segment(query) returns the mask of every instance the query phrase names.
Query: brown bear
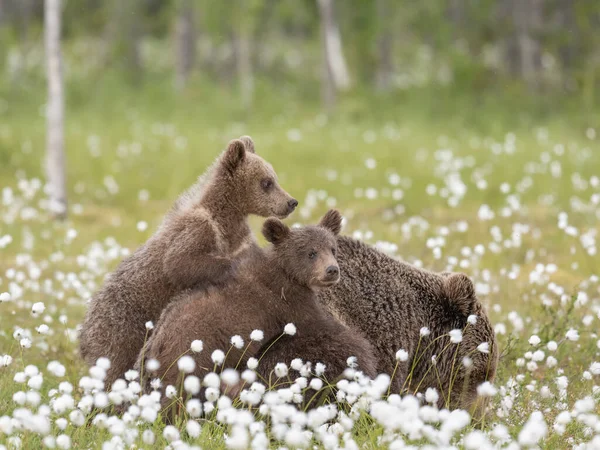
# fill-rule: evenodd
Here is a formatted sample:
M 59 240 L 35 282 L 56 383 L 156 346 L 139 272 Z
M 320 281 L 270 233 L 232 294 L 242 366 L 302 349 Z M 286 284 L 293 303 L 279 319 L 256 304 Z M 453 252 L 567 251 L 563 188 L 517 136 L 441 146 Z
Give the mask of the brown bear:
M 281 336 L 286 324 L 294 323 L 298 331 L 280 351 L 269 352 L 265 361 L 260 361 L 258 373 L 266 379 L 277 362 L 300 356 L 314 357 L 313 361 L 325 363 L 327 377 L 337 377 L 347 368 L 346 359 L 351 356 L 357 357 L 358 368 L 371 377 L 376 375 L 376 364 L 370 344 L 362 337 L 336 321 L 319 306 L 315 292 L 338 282 L 340 275 L 335 256 L 336 250 L 335 236 L 341 228 L 341 214 L 331 209 L 316 226 L 290 229 L 278 219 L 270 218 L 263 225 L 263 235 L 272 245 L 253 254 L 251 258 L 246 259 L 235 278 L 221 289 L 197 290 L 184 295 L 165 309 L 152 336 L 140 354 L 136 367 L 141 373 L 147 390 L 149 379 L 160 378 L 163 386 L 177 385 L 183 380 L 176 363 L 182 355 L 189 353 L 196 363 L 193 374 L 201 378 L 216 367 L 211 357 L 213 351 L 222 350 L 227 355 L 219 370 L 230 367 L 245 368 L 248 358 L 256 355 L 261 347 L 262 342 L 250 341 L 239 349 L 229 342 L 235 334 L 247 338 L 254 330 L 262 330 L 266 342 Z M 203 341 L 203 350 L 197 354 L 190 351 L 193 340 Z M 161 366 L 150 374 L 145 362 L 156 359 Z M 289 355 L 287 345 L 298 350 L 298 354 Z M 163 405 L 168 404 L 170 399 L 163 398 Z
M 163 309 L 179 293 L 189 288 L 204 287 L 225 282 L 233 273 L 238 260 L 257 247 L 247 221 L 248 215 L 287 217 L 299 203 L 279 186 L 275 172 L 270 164 L 255 154 L 253 141 L 247 136 L 232 141 L 208 171 L 196 184 L 179 198 L 154 235 L 143 245 L 121 263 L 91 300 L 80 334 L 80 350 L 85 361 L 91 366 L 101 357 L 109 358 L 111 365 L 104 381 L 108 389 L 116 379 L 132 368 L 147 336 L 146 322 L 158 320 Z
M 498 349 L 493 329 L 483 307 L 476 297 L 473 284 L 466 275 L 458 273 L 433 273 L 394 259 L 362 242 L 340 235 L 337 239 L 339 268 L 344 275 L 340 283 L 318 293 L 319 300 L 330 313 L 344 324 L 361 331 L 374 347 L 378 361 L 378 372 L 393 374 L 392 391 L 424 392 L 429 387 L 436 388 L 439 395 L 438 406 L 469 409 L 475 405 L 477 398 L 477 386 L 485 381 L 493 381 L 498 359 Z M 459 343 L 452 343 L 448 334 L 453 329 L 463 329 L 462 336 L 454 335 L 454 341 L 463 340 Z M 407 355 L 400 352 L 398 361 L 396 353 L 403 349 Z

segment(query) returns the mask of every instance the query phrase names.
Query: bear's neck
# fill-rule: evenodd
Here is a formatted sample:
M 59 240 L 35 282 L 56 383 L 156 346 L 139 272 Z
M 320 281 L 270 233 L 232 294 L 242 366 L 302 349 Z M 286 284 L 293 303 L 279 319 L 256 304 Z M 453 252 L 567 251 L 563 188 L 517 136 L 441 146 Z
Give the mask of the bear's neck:
M 248 214 L 245 213 L 239 202 L 239 196 L 226 180 L 219 180 L 218 183 L 210 183 L 200 201 L 200 206 L 209 212 L 216 225 L 220 230 L 224 239 L 232 248 L 236 248 L 241 243 L 252 233 L 247 222 Z
M 309 287 L 300 283 L 286 273 L 277 260 L 275 252 L 271 251 L 267 251 L 260 265 L 261 267 L 256 266 L 256 272 L 257 276 L 266 287 L 276 295 L 280 297 L 280 300 L 290 312 L 298 308 L 309 309 L 316 307 L 317 297 L 315 291 Z

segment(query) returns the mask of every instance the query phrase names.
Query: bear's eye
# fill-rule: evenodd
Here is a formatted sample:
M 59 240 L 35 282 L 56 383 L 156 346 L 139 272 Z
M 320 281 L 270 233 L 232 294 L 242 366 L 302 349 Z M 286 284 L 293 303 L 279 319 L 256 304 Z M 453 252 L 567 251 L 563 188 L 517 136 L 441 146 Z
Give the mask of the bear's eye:
M 273 180 L 269 179 L 266 179 L 262 180 L 261 184 L 264 190 L 269 190 L 273 185 Z
M 309 256 L 309 259 L 313 259 L 317 256 L 317 252 L 313 250 L 313 251 L 310 252 L 308 256 Z
M 336 255 L 336 249 L 334 248 L 330 249 L 332 250 L 332 253 L 335 258 Z

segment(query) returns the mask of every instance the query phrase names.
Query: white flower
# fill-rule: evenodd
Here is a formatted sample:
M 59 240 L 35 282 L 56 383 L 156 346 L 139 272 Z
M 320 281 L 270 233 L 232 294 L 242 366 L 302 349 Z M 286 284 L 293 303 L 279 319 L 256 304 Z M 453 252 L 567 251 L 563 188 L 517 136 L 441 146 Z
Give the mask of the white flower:
M 426 392 L 425 393 L 425 398 L 427 402 L 433 404 L 437 403 L 438 399 L 439 399 L 439 395 L 436 389 L 434 388 L 427 388 Z
M 557 359 L 552 356 L 549 356 L 546 360 L 546 365 L 550 368 L 556 366 L 557 362 Z
M 469 315 L 467 319 L 467 322 L 472 325 L 476 325 L 478 317 L 476 316 L 478 315 Z
M 248 369 L 253 370 L 255 370 L 258 366 L 258 359 L 252 357 L 248 359 L 247 364 Z
M 185 355 L 179 359 L 177 365 L 178 363 L 178 366 L 179 370 L 185 373 L 190 373 L 194 371 L 196 365 L 194 360 L 191 356 Z
M 0 367 L 7 367 L 11 364 L 13 360 L 12 356 L 6 354 L 0 357 Z
M 473 366 L 473 361 L 470 357 L 466 356 L 463 359 L 463 365 L 465 368 L 469 368 Z
M 150 330 L 154 329 L 154 325 L 152 321 L 147 321 L 145 324 L 145 326 L 146 330 Z
M 490 382 L 486 381 L 477 387 L 477 391 L 478 395 L 485 397 L 490 397 L 496 395 L 498 391 L 497 390 Z
M 153 445 L 155 441 L 155 436 L 151 429 L 146 429 L 142 434 L 142 438 L 143 442 L 147 445 Z
M 48 334 L 49 330 L 49 329 L 48 325 L 44 324 L 40 324 L 36 329 L 36 331 L 40 334 L 44 335 Z
M 203 348 L 203 341 L 201 340 L 193 340 L 190 347 L 192 351 L 192 352 L 197 353 L 202 352 Z
M 288 372 L 288 368 L 286 364 L 282 363 L 279 363 L 275 365 L 274 371 L 277 377 L 281 378 L 287 376 Z
M 529 344 L 533 346 L 536 346 L 540 344 L 541 340 L 537 335 L 532 335 L 529 339 Z
M 404 362 L 408 360 L 409 355 L 407 351 L 402 349 L 401 349 L 396 352 L 396 360 L 399 361 Z
M 579 339 L 579 335 L 578 331 L 572 328 L 568 330 L 565 337 L 569 340 L 572 341 L 578 341 Z
M 142 419 L 148 423 L 155 423 L 153 422 L 157 419 L 158 413 L 158 412 L 155 408 L 146 406 L 148 407 L 143 408 L 140 415 L 141 419 Z
M 543 415 L 540 411 L 534 411 L 529 418 L 521 430 L 518 437 L 518 441 L 521 446 L 532 447 L 537 445 L 539 441 L 547 435 L 548 429 L 547 425 L 544 420 Z
M 27 348 L 27 349 L 31 347 L 32 343 L 30 339 L 28 338 L 23 338 L 20 340 L 20 344 L 22 348 Z
M 212 360 L 215 364 L 219 365 L 223 363 L 225 359 L 225 354 L 222 350 L 218 349 L 214 351 L 213 351 L 211 355 Z
M 11 297 L 9 293 L 7 292 L 4 292 L 0 293 L 0 303 L 7 302 L 11 300 Z
M 184 388 L 187 393 L 194 395 L 198 394 L 200 391 L 200 379 L 194 375 L 190 375 L 185 378 L 184 383 Z
M 326 365 L 320 362 L 315 365 L 315 374 L 318 376 L 322 376 L 326 369 Z
M 243 348 L 244 344 L 243 338 L 241 336 L 237 335 L 231 337 L 231 345 L 238 349 L 239 349 Z
M 163 432 L 164 437 L 168 442 L 172 442 L 178 440 L 180 436 L 178 429 L 171 425 L 167 425 L 169 426 L 166 426 Z
M 142 232 L 146 230 L 148 226 L 147 222 L 143 221 L 139 221 L 136 226 L 138 231 Z
M 157 371 L 160 367 L 160 362 L 157 360 L 152 358 L 152 359 L 147 360 L 145 366 L 148 371 L 153 372 Z
M 556 351 L 558 346 L 556 342 L 554 341 L 549 341 L 547 344 L 547 349 L 550 351 Z
M 590 366 L 589 371 L 594 375 L 600 375 L 600 363 L 598 362 L 593 362 Z
M 186 407 L 186 409 L 190 416 L 195 418 L 200 417 L 200 416 L 202 412 L 202 406 L 201 402 L 197 399 L 191 399 L 187 402 Z
M 459 329 L 454 329 L 449 332 L 450 340 L 453 343 L 457 344 L 461 342 L 462 340 L 462 331 Z
M 132 381 L 136 380 L 139 376 L 139 374 L 137 370 L 136 370 L 130 369 L 132 370 L 129 370 L 124 374 L 127 381 Z
M 228 368 L 230 369 L 225 369 L 221 374 L 221 379 L 226 385 L 231 387 L 232 386 L 236 385 L 239 381 L 239 374 L 236 369 Z
M 482 342 L 477 348 L 478 351 L 485 354 L 489 353 L 489 343 L 487 342 Z
M 296 326 L 292 323 L 288 323 L 284 328 L 284 333 L 288 335 L 293 336 L 296 334 Z
M 206 374 L 203 380 L 203 384 L 207 387 L 218 388 L 220 385 L 220 380 L 219 375 L 213 372 L 209 372 L 211 373 Z
M 71 441 L 70 437 L 64 434 L 62 434 L 56 437 L 56 445 L 61 449 L 69 449 L 71 446 Z
M 318 391 L 322 388 L 323 384 L 323 382 L 321 379 L 317 378 L 312 378 L 309 384 L 309 387 L 314 390 Z
M 200 424 L 197 422 L 193 420 L 189 420 L 186 424 L 186 430 L 188 435 L 192 438 L 196 438 L 200 435 L 201 429 Z
M 45 306 L 43 302 L 37 302 L 32 305 L 32 313 L 33 315 L 37 315 L 43 313 L 45 309 Z
M 421 337 L 425 337 L 430 335 L 430 330 L 426 327 L 422 327 L 420 330 L 420 335 Z
M 264 334 L 262 330 L 255 330 L 251 332 L 250 336 L 250 340 L 259 342 L 263 340 L 264 336 Z

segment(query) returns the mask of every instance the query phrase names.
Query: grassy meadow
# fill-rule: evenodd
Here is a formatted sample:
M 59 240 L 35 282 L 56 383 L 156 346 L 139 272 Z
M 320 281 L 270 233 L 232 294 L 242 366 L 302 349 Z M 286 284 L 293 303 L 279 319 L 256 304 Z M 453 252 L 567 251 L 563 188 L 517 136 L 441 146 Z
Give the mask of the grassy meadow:
M 331 422 L 339 441 L 321 441 L 317 432 L 305 439 L 282 438 L 270 419 L 254 418 L 265 426 L 266 442 L 236 439 L 231 425 L 219 420 L 202 420 L 200 430 L 185 430 L 188 417 L 175 424 L 182 435 L 175 438 L 159 421 L 147 423 L 133 415 L 100 424 L 77 403 L 86 395 L 79 383 L 87 371 L 77 352 L 77 327 L 84 315 L 86 301 L 121 258 L 151 236 L 177 195 L 194 182 L 232 138 L 249 133 L 255 140 L 257 152 L 273 164 L 283 187 L 301 202 L 288 223 L 313 223 L 330 207 L 339 208 L 346 218 L 344 233 L 360 238 L 403 260 L 437 271 L 461 271 L 471 276 L 494 324 L 502 352 L 487 419 L 479 427 L 467 423 L 452 431 L 450 443 L 458 448 L 600 448 L 600 281 L 599 234 L 600 212 L 600 129 L 598 113 L 580 110 L 576 98 L 560 102 L 544 98 L 530 100 L 526 93 L 515 91 L 463 98 L 446 87 L 386 96 L 358 95 L 344 97 L 332 118 L 320 112 L 312 87 L 276 88 L 258 85 L 254 110 L 242 112 L 233 94 L 222 87 L 200 81 L 182 95 L 173 95 L 170 85 L 150 79 L 140 88 L 125 87 L 108 77 L 93 83 L 69 86 L 66 132 L 70 217 L 62 224 L 50 220 L 45 210 L 43 183 L 45 132 L 43 89 L 3 89 L 0 112 L 0 295 L 0 350 L 0 448 L 116 448 L 185 448 L 180 441 L 207 449 L 267 445 L 278 447 L 402 448 L 406 445 L 449 448 L 437 435 L 448 415 L 429 421 L 416 413 L 433 431 L 412 436 L 373 417 L 367 409 L 338 416 Z M 10 417 L 22 417 L 36 411 L 42 429 Z M 57 398 L 72 395 L 73 405 L 56 408 Z M 28 383 L 39 372 L 43 374 L 43 384 Z M 253 229 L 258 232 L 262 219 L 252 218 Z

